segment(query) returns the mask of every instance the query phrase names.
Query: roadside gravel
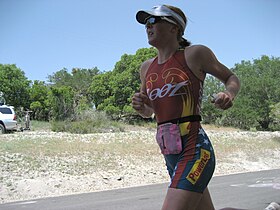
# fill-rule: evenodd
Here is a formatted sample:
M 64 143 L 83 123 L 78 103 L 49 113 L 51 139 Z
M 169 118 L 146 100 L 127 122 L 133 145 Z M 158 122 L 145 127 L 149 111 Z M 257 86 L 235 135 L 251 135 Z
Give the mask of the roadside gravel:
M 161 155 L 154 139 L 155 129 L 142 129 L 116 133 L 90 134 L 81 135 L 65 133 L 43 132 L 27 132 L 4 135 L 0 135 L 0 166 L 0 203 L 72 194 L 83 193 L 127 187 L 167 182 L 169 178 Z M 216 129 L 206 129 L 215 149 L 217 164 L 214 176 L 245 172 L 280 168 L 280 132 L 256 132 Z

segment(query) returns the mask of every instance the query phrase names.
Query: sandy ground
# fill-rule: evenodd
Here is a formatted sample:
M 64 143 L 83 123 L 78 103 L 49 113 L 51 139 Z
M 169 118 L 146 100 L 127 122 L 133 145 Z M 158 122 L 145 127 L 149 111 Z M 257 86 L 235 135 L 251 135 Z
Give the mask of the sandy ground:
M 23 164 L 24 159 L 22 154 L 18 153 L 12 153 L 0 153 L 0 161 L 1 165 L 0 176 L 0 203 L 4 203 L 21 200 L 28 200 L 37 198 L 48 197 L 90 192 L 135 186 L 167 182 L 170 181 L 161 154 L 152 155 L 148 157 L 138 158 L 131 156 L 116 156 L 112 157 L 117 160 L 118 165 L 114 167 L 94 167 L 79 173 L 67 173 L 68 164 L 78 162 L 82 158 L 86 165 L 89 161 L 86 155 L 81 157 L 73 156 L 70 161 L 68 156 L 66 161 L 58 157 L 37 157 L 41 160 L 39 170 L 32 169 L 33 165 Z M 244 172 L 264 170 L 280 168 L 280 132 L 253 132 L 255 133 L 234 131 L 230 132 L 212 131 L 208 131 L 208 135 L 212 140 L 216 153 L 217 163 L 214 176 Z M 0 136 L 0 140 L 10 140 L 10 138 L 20 138 L 24 135 L 32 136 L 38 138 L 43 136 L 60 135 L 64 134 L 27 132 L 16 134 Z M 134 136 L 138 132 L 139 138 L 143 137 L 152 145 L 156 147 L 153 137 L 154 131 L 145 130 L 145 131 L 132 131 Z M 243 143 L 239 146 L 235 143 L 227 146 L 219 147 L 219 145 L 225 145 L 219 137 L 222 135 L 227 139 L 245 139 Z M 87 138 L 94 138 L 90 135 L 80 136 L 83 141 L 87 141 Z M 254 144 L 260 145 L 262 151 L 254 150 Z M 253 136 L 253 140 L 245 140 L 248 135 Z M 69 138 L 74 138 L 78 135 L 67 134 Z M 108 140 L 115 138 L 113 134 L 109 134 Z M 57 166 L 62 167 L 65 166 L 62 170 L 57 170 Z M 265 149 L 263 145 L 268 145 Z

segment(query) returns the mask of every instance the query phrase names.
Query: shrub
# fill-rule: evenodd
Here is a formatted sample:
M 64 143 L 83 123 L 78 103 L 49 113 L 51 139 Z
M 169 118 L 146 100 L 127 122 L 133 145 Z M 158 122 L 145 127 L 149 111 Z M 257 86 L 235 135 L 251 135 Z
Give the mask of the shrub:
M 74 121 L 69 120 L 63 121 L 55 121 L 51 122 L 51 127 L 52 131 L 59 132 L 66 132 L 82 134 L 93 133 L 117 132 L 119 132 L 124 131 L 124 127 L 122 123 L 115 121 L 111 120 L 104 112 L 100 112 L 95 110 L 87 110 L 82 112 L 81 112 Z

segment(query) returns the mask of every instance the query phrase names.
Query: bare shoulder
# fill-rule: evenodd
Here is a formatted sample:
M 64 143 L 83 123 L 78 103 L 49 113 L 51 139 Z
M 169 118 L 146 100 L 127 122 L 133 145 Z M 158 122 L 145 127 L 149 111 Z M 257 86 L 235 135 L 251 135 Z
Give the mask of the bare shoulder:
M 212 50 L 206 46 L 204 45 L 191 45 L 193 46 L 186 47 L 185 50 L 185 55 L 192 56 L 196 56 L 194 57 L 201 56 L 205 56 L 213 54 Z
M 211 49 L 206 46 L 202 45 L 194 45 L 185 49 L 185 55 L 186 61 L 194 65 L 202 71 L 206 73 L 210 73 L 207 71 L 217 67 L 217 65 L 221 65 L 220 64 L 214 53 L 213 53 Z
M 211 50 L 207 47 L 203 45 L 191 45 L 193 46 L 186 47 L 184 52 L 185 56 L 185 59 L 188 66 L 194 75 L 201 80 L 204 80 L 206 75 L 206 73 L 204 70 L 204 61 L 210 60 L 206 58 L 210 55 L 213 54 Z
M 150 58 L 152 59 L 149 59 L 143 62 L 141 66 L 141 70 L 144 69 L 148 69 L 150 65 L 151 65 L 155 58 Z
M 146 86 L 145 82 L 146 84 L 145 80 L 146 74 L 150 66 L 154 60 L 156 58 L 152 58 L 152 59 L 147 60 L 143 62 L 140 68 L 140 72 L 141 86 L 141 92 L 146 93 Z
M 219 61 L 216 57 L 216 56 L 212 51 L 211 49 L 203 45 L 195 45 L 185 49 L 185 55 L 186 61 L 191 63 L 195 70 L 191 70 L 200 78 L 203 78 L 203 74 L 204 76 L 208 73 L 214 76 L 224 82 L 233 74 L 228 68 L 221 63 Z
M 145 78 L 145 76 L 150 66 L 154 60 L 156 58 L 152 58 L 150 59 L 149 59 L 143 62 L 140 69 L 140 74 L 141 80 Z

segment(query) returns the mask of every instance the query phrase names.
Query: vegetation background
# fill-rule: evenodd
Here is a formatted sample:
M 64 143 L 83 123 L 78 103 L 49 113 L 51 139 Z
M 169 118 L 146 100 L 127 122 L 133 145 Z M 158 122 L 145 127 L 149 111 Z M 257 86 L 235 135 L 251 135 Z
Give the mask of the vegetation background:
M 74 68 L 70 71 L 65 68 L 59 70 L 52 75 L 48 75 L 48 81 L 31 81 L 26 78 L 24 71 L 14 64 L 0 64 L 0 89 L 7 103 L 15 107 L 20 118 L 21 113 L 20 110 L 32 110 L 31 120 L 44 121 L 49 121 L 53 124 L 52 128 L 56 131 L 67 131 L 77 133 L 90 133 L 94 131 L 93 127 L 97 126 L 94 111 L 102 112 L 111 119 L 118 121 L 125 121 L 133 124 L 144 122 L 135 112 L 130 105 L 132 96 L 140 87 L 139 69 L 142 62 L 156 55 L 156 50 L 153 48 L 141 48 L 133 55 L 124 54 L 116 64 L 112 71 L 101 72 L 97 67 L 90 69 Z M 211 95 L 223 89 L 223 85 L 217 80 L 211 76 L 207 76 L 204 87 L 204 93 L 202 110 L 203 122 L 205 124 L 225 125 L 247 130 L 261 130 L 274 131 L 280 129 L 280 87 L 279 83 L 280 73 L 280 59 L 276 57 L 263 56 L 252 61 L 242 61 L 236 65 L 231 69 L 240 79 L 242 84 L 240 93 L 236 99 L 233 108 L 226 111 L 215 109 L 209 101 Z M 153 119 L 149 119 L 145 121 L 153 121 Z

